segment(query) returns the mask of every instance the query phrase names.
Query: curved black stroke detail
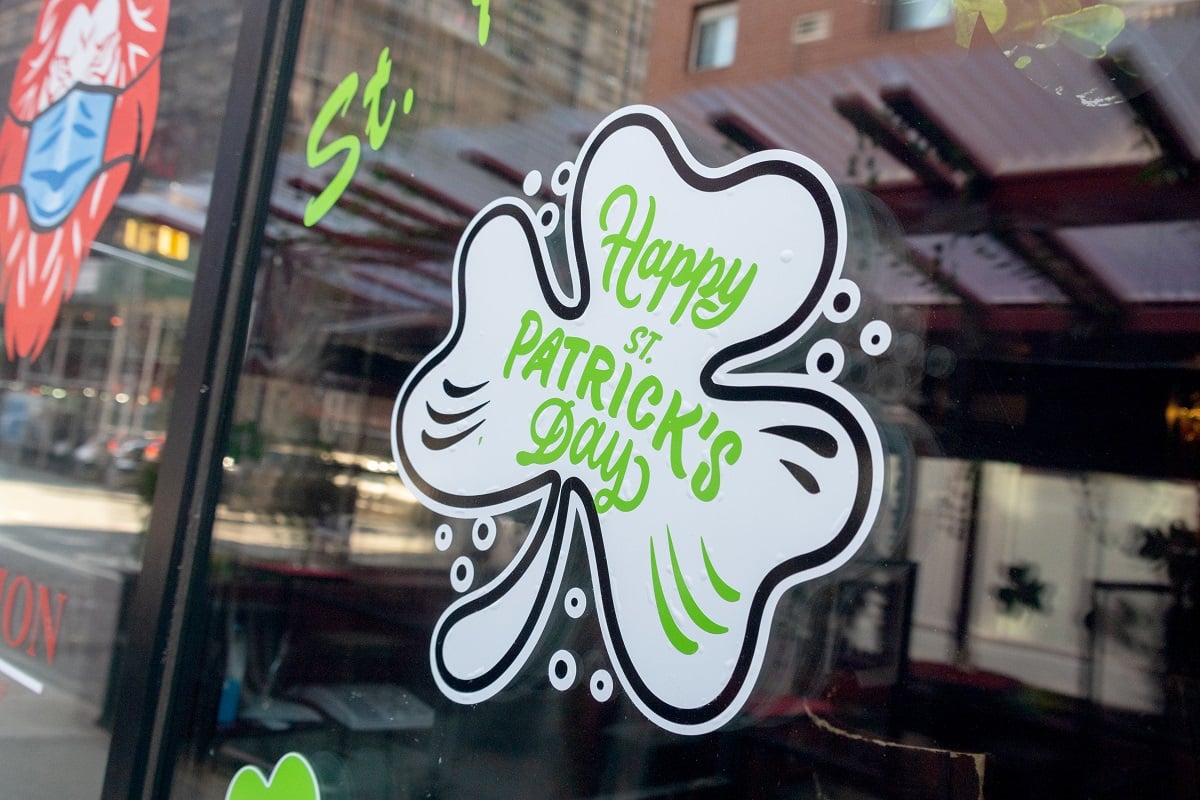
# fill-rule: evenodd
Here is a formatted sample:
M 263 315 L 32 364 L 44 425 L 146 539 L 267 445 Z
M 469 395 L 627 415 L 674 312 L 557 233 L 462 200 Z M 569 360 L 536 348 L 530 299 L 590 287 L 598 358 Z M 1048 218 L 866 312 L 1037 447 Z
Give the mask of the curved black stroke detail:
M 486 406 L 491 401 L 486 401 L 474 407 L 460 412 L 452 413 L 441 412 L 434 408 L 426 401 L 426 411 L 428 415 L 434 422 L 444 425 L 451 425 L 468 418 Z
M 838 444 L 836 438 L 826 431 L 809 426 L 793 425 L 781 425 L 763 428 L 761 432 L 782 437 L 806 446 L 818 455 L 825 458 L 834 458 L 838 451 Z
M 451 447 L 469 436 L 487 421 L 484 419 L 472 426 L 460 432 L 447 437 L 434 437 L 427 431 L 422 431 L 421 436 L 422 444 L 431 450 L 438 451 Z
M 821 491 L 818 481 L 811 471 L 799 465 L 785 459 L 780 459 L 780 462 L 794 479 L 810 494 L 817 494 Z
M 457 399 L 467 397 L 482 389 L 488 385 L 488 381 L 469 387 L 461 387 L 454 384 L 448 379 L 443 379 L 443 391 L 449 396 Z

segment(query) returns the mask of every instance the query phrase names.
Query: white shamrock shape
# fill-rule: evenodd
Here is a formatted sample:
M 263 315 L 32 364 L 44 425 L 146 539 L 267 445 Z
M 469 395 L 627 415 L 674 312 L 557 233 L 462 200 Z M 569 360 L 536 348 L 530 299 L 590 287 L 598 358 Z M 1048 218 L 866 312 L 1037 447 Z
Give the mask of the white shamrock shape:
M 552 205 L 536 214 L 522 199 L 505 198 L 488 205 L 467 227 L 455 258 L 455 321 L 447 339 L 416 368 L 397 397 L 393 422 L 395 456 L 403 479 L 424 504 L 451 517 L 485 517 L 538 503 L 538 515 L 524 544 L 500 575 L 451 604 L 434 629 L 430 663 L 441 691 L 461 703 L 480 702 L 500 691 L 522 670 L 555 608 L 573 535 L 583 533 L 597 611 L 611 663 L 621 684 L 646 717 L 668 730 L 696 735 L 720 727 L 742 708 L 760 669 L 771 617 L 784 590 L 843 565 L 864 541 L 880 503 L 883 461 L 878 433 L 862 405 L 834 381 L 844 356 L 836 343 L 824 339 L 810 346 L 804 374 L 748 372 L 743 369 L 800 341 L 822 316 L 842 324 L 857 310 L 857 287 L 839 276 L 846 244 L 844 212 L 835 186 L 819 166 L 783 150 L 756 154 L 719 169 L 696 162 L 665 115 L 642 105 L 611 114 L 587 139 L 576 162 L 559 167 L 555 188 L 566 194 L 567 292 L 553 270 L 545 241 L 558 219 Z M 864 348 L 876 354 L 886 347 L 887 327 L 872 321 L 864 331 Z

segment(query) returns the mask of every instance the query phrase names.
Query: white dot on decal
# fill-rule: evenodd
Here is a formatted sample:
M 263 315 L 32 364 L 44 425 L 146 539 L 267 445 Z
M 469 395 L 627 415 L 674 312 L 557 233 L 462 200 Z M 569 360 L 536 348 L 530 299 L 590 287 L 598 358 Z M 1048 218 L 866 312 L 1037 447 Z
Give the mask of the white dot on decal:
M 451 584 L 453 589 L 457 592 L 461 593 L 467 591 L 472 585 L 474 578 L 474 566 L 472 561 L 465 556 L 461 556 L 453 562 L 451 569 Z
M 548 234 L 557 227 L 559 218 L 559 209 L 554 203 L 547 203 L 539 210 L 537 219 L 543 234 Z
M 601 669 L 596 671 L 591 677 L 590 682 L 590 690 L 593 698 L 599 702 L 606 702 L 611 698 L 614 690 L 612 675 L 606 670 Z
M 845 361 L 844 351 L 839 343 L 831 339 L 824 339 L 811 346 L 806 358 L 806 370 L 810 375 L 824 377 L 830 379 L 836 379 L 843 369 Z
M 523 184 L 523 191 L 528 196 L 532 196 L 538 193 L 541 189 L 543 180 L 541 172 L 535 169 L 531 171 L 525 176 Z
M 439 551 L 444 552 L 450 548 L 453 542 L 453 529 L 449 524 L 443 523 L 437 527 L 434 537 L 435 546 Z
M 861 303 L 861 294 L 857 284 L 847 279 L 841 279 L 834 284 L 823 305 L 823 313 L 831 322 L 842 323 L 851 319 L 858 310 Z
M 569 184 L 574 172 L 574 167 L 573 163 L 568 161 L 560 164 L 554 171 L 551 181 L 551 186 L 552 190 L 556 195 L 563 196 L 566 194 L 569 188 Z
M 576 587 L 569 590 L 566 594 L 564 601 L 564 608 L 568 616 L 575 619 L 582 617 L 586 610 L 587 606 L 587 599 L 586 595 L 582 589 Z
M 891 346 L 892 334 L 890 326 L 882 320 L 873 320 L 863 327 L 860 337 L 860 345 L 864 353 L 870 356 L 880 356 Z
M 577 676 L 577 664 L 574 655 L 566 650 L 559 650 L 553 654 L 549 662 L 548 675 L 551 684 L 557 691 L 566 691 L 574 686 Z
M 495 520 L 491 517 L 483 517 L 476 520 L 473 527 L 472 534 L 472 541 L 476 548 L 481 551 L 486 551 L 490 549 L 494 543 L 496 538 L 496 525 Z

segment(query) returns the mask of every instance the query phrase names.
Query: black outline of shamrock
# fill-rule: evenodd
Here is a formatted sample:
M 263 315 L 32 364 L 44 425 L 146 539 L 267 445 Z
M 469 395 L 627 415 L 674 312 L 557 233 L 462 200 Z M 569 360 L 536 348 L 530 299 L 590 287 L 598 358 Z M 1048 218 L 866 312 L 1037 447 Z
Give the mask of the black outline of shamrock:
M 752 668 L 761 654 L 758 642 L 772 592 L 790 578 L 825 565 L 845 553 L 869 525 L 875 479 L 870 438 L 850 409 L 822 390 L 794 386 L 732 385 L 720 382 L 729 363 L 759 353 L 789 337 L 816 312 L 837 270 L 838 228 L 833 200 L 818 177 L 795 161 L 765 157 L 734 162 L 712 178 L 693 171 L 662 117 L 636 107 L 618 112 L 599 125 L 582 150 L 568 201 L 571 269 L 577 297 L 563 303 L 552 284 L 552 271 L 543 257 L 542 240 L 527 204 L 509 199 L 495 202 L 473 219 L 464 232 L 455 261 L 456 316 L 449 336 L 409 377 L 398 396 L 393 413 L 394 451 L 403 476 L 424 496 L 441 505 L 467 512 L 482 511 L 523 499 L 541 509 L 513 568 L 441 616 L 431 646 L 431 666 L 452 691 L 490 696 L 503 687 L 495 685 L 521 658 L 527 658 L 551 612 L 551 595 L 558 593 L 576 515 L 584 524 L 589 561 L 600 586 L 594 586 L 610 656 L 628 688 L 654 721 L 688 733 L 705 733 L 717 727 L 711 723 L 729 712 L 758 670 Z M 592 298 L 580 199 L 593 156 L 604 141 L 618 131 L 635 125 L 653 134 L 681 180 L 703 192 L 720 192 L 760 176 L 778 175 L 800 184 L 817 204 L 826 238 L 818 274 L 805 299 L 786 320 L 767 332 L 725 347 L 706 362 L 699 377 L 704 395 L 725 402 L 764 401 L 787 402 L 819 408 L 840 424 L 853 443 L 859 470 L 854 502 L 845 524 L 827 544 L 782 562 L 768 572 L 753 592 L 738 658 L 723 690 L 704 705 L 682 709 L 655 696 L 643 681 L 625 648 L 611 594 L 600 522 L 591 493 L 584 481 L 549 468 L 507 489 L 479 495 L 461 495 L 440 490 L 423 479 L 410 461 L 399 424 L 413 391 L 456 349 L 468 311 L 464 268 L 477 234 L 491 221 L 506 215 L 519 223 L 525 235 L 544 302 L 564 322 L 584 315 Z M 443 659 L 444 638 L 457 622 L 506 595 L 547 545 L 552 549 L 530 615 L 502 659 L 484 674 L 464 680 L 448 672 Z M 443 449 L 463 440 L 484 423 L 480 423 L 441 440 L 422 430 L 422 446 Z M 466 398 L 489 384 L 459 387 L 444 379 L 442 388 L 451 398 Z M 482 404 L 454 419 L 459 421 L 483 408 Z

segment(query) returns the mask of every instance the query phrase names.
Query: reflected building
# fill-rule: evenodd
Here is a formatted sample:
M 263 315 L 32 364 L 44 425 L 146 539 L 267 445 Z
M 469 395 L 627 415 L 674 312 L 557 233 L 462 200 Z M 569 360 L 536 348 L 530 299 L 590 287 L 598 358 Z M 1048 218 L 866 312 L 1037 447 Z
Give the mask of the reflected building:
M 303 135 L 336 85 L 328 76 L 359 72 L 364 82 L 375 71 L 377 55 L 387 47 L 392 62 L 390 87 L 397 98 L 409 87 L 416 97 L 413 125 L 479 125 L 520 118 L 532 108 L 559 107 L 605 109 L 639 101 L 645 80 L 652 0 L 627 0 L 598 4 L 581 1 L 524 0 L 503 6 L 443 0 L 413 0 L 403 3 L 365 2 L 361 0 L 319 0 L 313 23 L 303 33 L 297 57 L 302 67 L 291 94 L 290 119 Z M 486 28 L 486 46 L 480 46 Z

